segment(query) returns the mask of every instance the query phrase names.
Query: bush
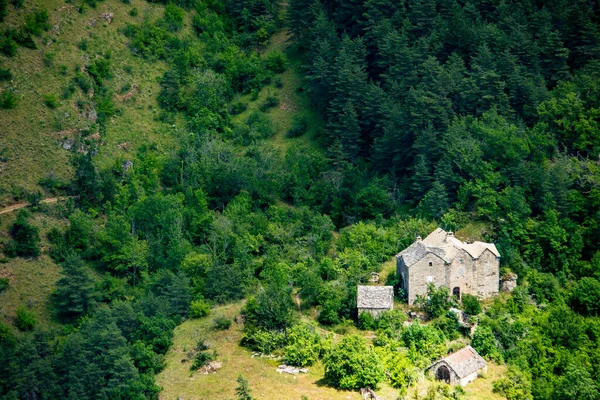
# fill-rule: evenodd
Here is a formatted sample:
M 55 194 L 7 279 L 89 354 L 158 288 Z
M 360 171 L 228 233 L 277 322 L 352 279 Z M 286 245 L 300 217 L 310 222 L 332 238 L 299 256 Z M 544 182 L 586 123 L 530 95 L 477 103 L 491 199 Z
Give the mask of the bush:
M 213 328 L 216 330 L 225 330 L 229 329 L 232 323 L 231 319 L 224 316 L 217 316 L 213 321 Z
M 499 350 L 496 345 L 496 340 L 491 328 L 489 326 L 485 326 L 479 325 L 474 332 L 473 337 L 471 344 L 474 349 L 483 357 L 489 360 L 500 361 L 502 360 L 502 356 Z
M 363 337 L 356 335 L 351 335 L 343 338 L 341 342 L 327 353 L 323 359 L 323 363 L 325 368 L 325 379 L 332 385 L 340 389 L 347 390 L 355 390 L 369 386 L 374 389 L 384 378 L 384 370 L 382 362 L 373 349 L 368 347 L 366 341 Z
M 282 52 L 278 51 L 273 51 L 267 55 L 264 61 L 264 65 L 267 70 L 276 73 L 280 73 L 284 72 L 287 64 L 287 57 Z
M 23 331 L 32 331 L 37 323 L 34 313 L 30 311 L 23 307 L 17 308 L 16 319 L 16 324 L 17 328 Z
M 217 357 L 217 352 L 215 351 L 210 352 L 205 350 L 203 351 L 199 351 L 196 355 L 194 359 L 194 361 L 190 368 L 191 370 L 195 370 L 207 365 L 209 362 L 215 360 Z
M 261 105 L 260 107 L 259 107 L 262 112 L 265 112 L 270 109 L 279 105 L 280 101 L 278 97 L 275 95 L 269 95 Z
M 596 316 L 600 315 L 600 281 L 590 277 L 585 277 L 580 280 L 574 288 L 571 294 L 571 306 L 573 310 L 583 315 L 587 315 Z
M 7 68 L 7 69 L 0 68 L 0 81 L 8 81 L 12 79 L 13 77 L 12 73 L 11 73 L 10 69 Z
M 264 354 L 270 354 L 274 351 L 283 348 L 286 343 L 286 338 L 284 332 L 278 331 L 268 331 L 257 329 L 253 329 L 244 332 L 242 336 L 241 344 L 253 350 L 258 351 Z
M 375 329 L 377 325 L 375 319 L 372 314 L 371 314 L 367 312 L 363 312 L 359 315 L 358 324 L 359 329 L 366 330 L 371 330 Z
M 191 303 L 190 307 L 189 316 L 192 318 L 201 318 L 207 316 L 210 312 L 210 305 L 205 301 L 201 299 L 200 300 L 196 300 Z
M 1 53 L 8 57 L 12 57 L 16 55 L 18 46 L 16 42 L 10 37 L 0 37 L 0 53 Z
M 182 9 L 171 3 L 170 3 L 165 6 L 165 15 L 164 19 L 168 30 L 175 32 L 182 28 L 183 26 L 184 11 Z
M 17 101 L 17 97 L 16 96 L 12 91 L 8 90 L 4 90 L 0 95 L 0 109 L 14 109 L 16 105 Z
M 48 21 L 49 17 L 48 13 L 46 9 L 38 10 L 31 14 L 27 14 L 25 18 L 25 32 L 35 35 L 40 35 L 44 31 L 50 30 L 50 25 Z
M 311 365 L 316 362 L 322 349 L 322 344 L 321 337 L 313 330 L 315 329 L 305 325 L 296 325 L 287 331 L 288 337 L 288 343 L 284 351 L 284 358 L 287 364 L 303 367 Z
M 60 106 L 60 104 L 57 98 L 54 94 L 45 94 L 47 95 L 43 95 L 43 100 L 45 105 L 51 109 L 55 109 Z
M 236 115 L 241 113 L 247 110 L 248 106 L 248 104 L 241 102 L 236 102 L 238 103 L 234 103 L 229 106 L 229 111 L 232 115 Z
M 27 257 L 29 256 L 36 257 L 40 255 L 39 243 L 40 241 L 39 232 L 38 228 L 30 224 L 27 220 L 28 212 L 21 210 L 18 217 L 11 230 L 11 234 L 16 244 L 16 255 Z
M 462 297 L 462 301 L 464 310 L 467 314 L 472 315 L 477 315 L 482 312 L 481 311 L 481 306 L 477 297 L 469 294 L 464 294 Z
M 420 307 L 428 316 L 429 319 L 435 319 L 445 314 L 447 310 L 452 306 L 448 295 L 449 291 L 447 287 L 443 286 L 436 288 L 433 283 L 428 283 L 427 295 L 423 296 L 418 295 L 414 303 Z
M 302 136 L 306 132 L 308 128 L 308 118 L 303 115 L 301 116 L 295 116 L 293 119 L 291 128 L 285 133 L 288 138 L 294 138 Z
M 9 278 L 0 278 L 0 292 L 4 291 L 5 290 L 9 287 Z

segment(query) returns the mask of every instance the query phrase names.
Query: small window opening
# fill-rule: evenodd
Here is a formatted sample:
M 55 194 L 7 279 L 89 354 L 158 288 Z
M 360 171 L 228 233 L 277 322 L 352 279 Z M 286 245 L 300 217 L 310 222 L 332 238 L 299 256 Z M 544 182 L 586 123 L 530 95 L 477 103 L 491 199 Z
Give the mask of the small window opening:
M 433 266 L 433 263 L 431 262 L 429 262 L 429 266 Z

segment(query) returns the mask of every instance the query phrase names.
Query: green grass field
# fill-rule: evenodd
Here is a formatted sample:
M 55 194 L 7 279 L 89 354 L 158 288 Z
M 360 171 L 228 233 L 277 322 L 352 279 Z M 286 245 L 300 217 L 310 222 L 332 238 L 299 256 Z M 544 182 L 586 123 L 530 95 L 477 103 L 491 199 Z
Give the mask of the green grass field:
M 16 27 L 22 24 L 26 14 L 43 7 L 49 11 L 51 29 L 35 39 L 38 49 L 19 48 L 16 56 L 10 59 L 0 54 L 0 65 L 12 71 L 13 81 L 0 83 L 0 91 L 12 90 L 17 92 L 18 101 L 15 109 L 0 111 L 0 150 L 4 151 L 5 161 L 0 163 L 0 201 L 6 204 L 11 202 L 10 191 L 13 186 L 22 187 L 29 191 L 37 190 L 39 179 L 51 172 L 67 181 L 73 173 L 69 162 L 70 152 L 60 146 L 63 141 L 76 138 L 81 130 L 92 123 L 76 105 L 78 100 L 86 101 L 93 100 L 79 91 L 69 99 L 61 99 L 62 88 L 72 79 L 77 69 L 109 51 L 112 77 L 104 83 L 114 92 L 113 100 L 119 113 L 108 122 L 106 135 L 99 142 L 99 153 L 95 160 L 102 168 L 113 164 L 114 160 L 129 157 L 128 153 L 135 153 L 140 144 L 156 143 L 159 148 L 170 148 L 173 143 L 170 127 L 157 121 L 158 109 L 156 98 L 158 91 L 158 79 L 167 67 L 163 62 L 148 62 L 132 55 L 127 45 L 127 38 L 119 32 L 128 23 L 140 23 L 147 19 L 154 19 L 162 15 L 163 6 L 137 0 L 132 6 L 116 0 L 100 2 L 96 8 L 88 8 L 80 14 L 73 5 L 60 0 L 35 0 L 27 3 L 21 10 L 11 10 L 2 27 Z M 58 108 L 52 109 L 43 102 L 43 95 L 54 94 L 59 100 Z M 124 85 L 137 85 L 134 96 L 128 100 L 120 93 Z M 105 12 L 114 15 L 111 23 L 99 17 Z M 134 7 L 138 11 L 136 16 L 128 15 Z M 190 32 L 190 21 L 183 32 Z M 80 44 L 84 42 L 88 45 L 84 51 Z

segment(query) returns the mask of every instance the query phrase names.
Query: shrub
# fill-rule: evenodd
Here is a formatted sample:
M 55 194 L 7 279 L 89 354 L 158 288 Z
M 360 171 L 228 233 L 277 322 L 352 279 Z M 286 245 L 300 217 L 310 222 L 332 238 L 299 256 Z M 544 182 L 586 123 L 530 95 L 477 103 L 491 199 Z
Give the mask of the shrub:
M 48 107 L 52 109 L 55 109 L 60 106 L 60 104 L 57 98 L 54 94 L 45 94 L 47 95 L 43 95 L 44 104 Z
M 288 343 L 284 351 L 284 357 L 287 364 L 303 367 L 311 365 L 316 362 L 322 349 L 321 337 L 310 327 L 305 325 L 297 325 L 288 330 Z
M 35 316 L 32 312 L 23 307 L 17 308 L 16 319 L 16 324 L 17 328 L 23 331 L 30 331 L 34 328 L 37 323 Z
M 447 287 L 443 286 L 436 288 L 433 283 L 428 283 L 427 296 L 417 296 L 415 303 L 417 305 L 428 315 L 428 318 L 433 319 L 445 314 L 447 310 L 452 306 L 448 295 L 449 291 Z
M 264 61 L 264 65 L 266 69 L 274 73 L 280 73 L 284 72 L 287 64 L 287 57 L 282 52 L 278 51 L 273 52 L 269 53 Z
M 367 312 L 363 312 L 359 315 L 358 324 L 359 329 L 366 330 L 370 330 L 375 329 L 377 324 L 373 315 Z
M 5 290 L 9 287 L 9 278 L 0 278 L 0 292 L 4 291 Z
M 17 97 L 16 96 L 12 91 L 8 90 L 4 90 L 0 95 L 0 109 L 14 109 L 16 105 L 17 101 Z
M 213 321 L 213 328 L 216 330 L 225 330 L 229 329 L 232 323 L 231 319 L 224 316 L 217 316 Z
M 199 351 L 196 355 L 192 364 L 190 368 L 191 370 L 195 370 L 207 365 L 209 362 L 215 360 L 217 356 L 217 352 L 215 351 L 210 352 L 206 350 L 202 350 L 204 351 Z
M 258 351 L 264 354 L 269 354 L 276 350 L 283 348 L 286 344 L 286 340 L 284 332 L 278 331 L 268 331 L 257 329 L 253 329 L 244 332 L 242 336 L 241 344 L 253 350 Z
M 10 37 L 0 37 L 0 53 L 1 53 L 8 57 L 12 57 L 16 55 L 18 46 L 16 42 Z
M 497 361 L 501 361 L 502 356 L 499 350 L 496 345 L 496 340 L 491 328 L 489 326 L 485 326 L 479 325 L 476 329 L 473 335 L 472 343 L 471 344 L 476 351 L 484 358 L 493 360 Z
M 21 210 L 18 217 L 11 230 L 11 234 L 16 244 L 16 254 L 20 256 L 31 256 L 36 257 L 40 255 L 39 243 L 40 241 L 39 232 L 38 228 L 30 224 L 27 220 L 27 211 Z
M 464 311 L 468 314 L 473 315 L 477 315 L 482 312 L 481 311 L 481 306 L 477 297 L 469 294 L 465 294 L 462 296 L 462 300 Z
M 196 300 L 191 302 L 189 316 L 192 318 L 201 318 L 207 316 L 210 312 L 210 305 L 205 301 L 201 299 L 200 300 Z
M 133 17 L 137 16 L 138 14 L 138 9 L 134 7 L 135 8 L 133 8 L 129 11 L 129 15 Z
M 283 88 L 283 82 L 281 78 L 281 77 L 277 76 L 279 77 L 275 77 L 274 81 L 274 85 L 275 87 L 280 89 Z
M 265 112 L 270 109 L 279 105 L 280 101 L 278 97 L 275 95 L 269 95 L 261 105 L 260 108 L 261 111 Z
M 13 76 L 9 68 L 6 69 L 0 68 L 0 81 L 7 81 L 11 80 Z
M 295 116 L 293 119 L 291 128 L 285 133 L 288 138 L 294 138 L 302 136 L 307 130 L 308 126 L 308 120 L 306 116 L 302 115 L 303 116 Z
M 182 28 L 183 26 L 184 11 L 182 9 L 171 3 L 170 3 L 165 6 L 165 15 L 164 19 L 168 30 L 175 32 Z
M 384 370 L 382 362 L 379 357 L 372 348 L 367 347 L 366 341 L 363 337 L 356 335 L 351 335 L 343 338 L 341 342 L 327 353 L 323 359 L 323 363 L 325 368 L 325 378 L 329 383 L 338 388 L 346 390 L 354 390 L 366 387 L 376 388 L 379 382 L 384 379 Z
M 35 35 L 40 35 L 43 31 L 47 31 L 50 27 L 49 21 L 49 16 L 46 9 L 35 10 L 33 14 L 27 14 L 25 18 L 25 32 Z
M 241 113 L 247 110 L 248 106 L 248 104 L 241 102 L 237 102 L 232 104 L 229 106 L 229 111 L 232 115 L 236 115 Z

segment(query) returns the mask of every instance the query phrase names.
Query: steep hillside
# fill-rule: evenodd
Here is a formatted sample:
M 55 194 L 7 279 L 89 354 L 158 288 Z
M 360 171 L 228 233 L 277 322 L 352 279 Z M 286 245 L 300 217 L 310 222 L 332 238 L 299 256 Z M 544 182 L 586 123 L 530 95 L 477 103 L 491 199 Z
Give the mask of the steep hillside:
M 0 83 L 0 90 L 13 92 L 17 96 L 14 109 L 0 109 L 2 128 L 0 147 L 3 154 L 0 178 L 1 197 L 4 203 L 10 203 L 12 194 L 19 193 L 18 187 L 32 192 L 41 189 L 39 183 L 42 178 L 55 177 L 64 183 L 71 179 L 73 170 L 69 160 L 72 153 L 78 151 L 78 144 L 83 141 L 92 141 L 98 144 L 98 163 L 105 166 L 111 165 L 114 160 L 129 158 L 141 144 L 156 143 L 161 149 L 174 146 L 171 124 L 159 123 L 156 99 L 158 92 L 158 79 L 167 67 L 160 61 L 149 63 L 133 55 L 127 44 L 127 38 L 120 32 L 128 24 L 158 18 L 164 14 L 164 6 L 141 1 L 129 4 L 119 1 L 101 2 L 93 9 L 85 3 L 66 3 L 60 0 L 28 1 L 17 11 L 10 5 L 8 15 L 1 25 L 3 29 L 22 27 L 28 14 L 47 8 L 49 30 L 33 37 L 37 49 L 19 47 L 14 57 L 0 56 L 0 66 L 11 70 L 12 80 Z M 115 112 L 107 121 L 105 133 L 99 134 L 97 95 L 88 90 L 86 94 L 73 80 L 78 76 L 86 77 L 85 72 L 96 60 L 108 60 L 108 73 L 103 83 L 110 93 Z M 190 30 L 190 15 L 186 14 L 186 30 Z

